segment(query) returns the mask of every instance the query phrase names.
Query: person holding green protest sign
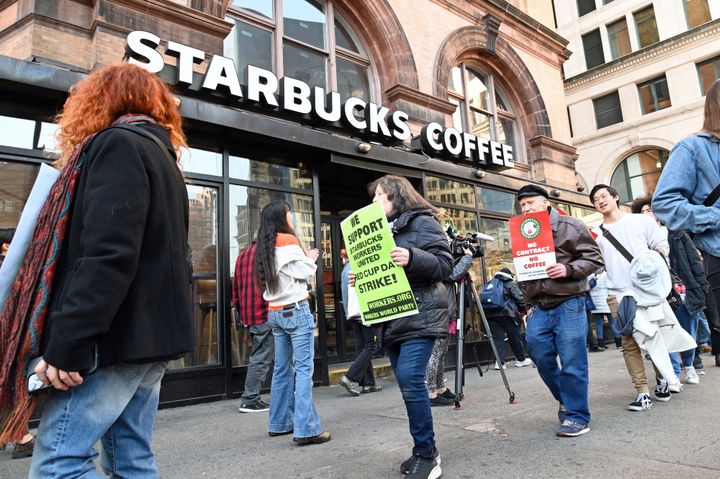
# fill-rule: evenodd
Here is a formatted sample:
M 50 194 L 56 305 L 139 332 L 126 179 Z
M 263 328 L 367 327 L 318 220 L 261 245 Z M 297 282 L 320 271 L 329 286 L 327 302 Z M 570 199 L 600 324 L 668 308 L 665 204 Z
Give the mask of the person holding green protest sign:
M 443 283 L 452 273 L 453 260 L 445 234 L 435 214 L 437 210 L 418 194 L 407 179 L 392 175 L 386 175 L 369 184 L 368 190 L 374 201 L 381 203 L 390 225 L 396 246 L 391 251 L 391 257 L 396 265 L 403 267 L 415 297 L 419 313 L 394 319 L 384 323 L 383 339 L 405 404 L 414 445 L 411 457 L 402 463 L 401 470 L 409 478 L 435 479 L 441 476 L 440 460 L 435 444 L 433 423 L 428 391 L 424 381 L 425 371 L 436 338 L 448 337 L 448 302 L 447 291 Z
M 255 266 L 257 285 L 265 290 L 263 297 L 268 303 L 268 323 L 272 329 L 275 342 L 275 364 L 272 378 L 268 432 L 271 437 L 292 433 L 294 442 L 300 445 L 320 444 L 331 440 L 331 434 L 323 429 L 313 401 L 313 371 L 314 349 L 313 339 L 315 320 L 308 303 L 308 284 L 317 269 L 318 249 L 303 250 L 294 232 L 293 218 L 290 206 L 282 200 L 268 204 L 262 211 L 254 266 Z

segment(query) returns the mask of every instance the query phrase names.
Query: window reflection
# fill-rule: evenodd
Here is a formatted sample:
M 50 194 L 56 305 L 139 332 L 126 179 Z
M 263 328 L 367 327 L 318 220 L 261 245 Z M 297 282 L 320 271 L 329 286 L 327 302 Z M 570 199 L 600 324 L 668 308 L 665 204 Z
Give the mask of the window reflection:
M 39 170 L 39 166 L 25 163 L 17 163 L 4 161 L 0 161 L 0 200 L 0 228 L 16 228 L 26 201 L 30 193 Z
M 337 66 L 337 78 L 338 90 L 342 98 L 348 98 L 352 96 L 360 98 L 369 101 L 370 97 L 369 93 L 368 76 L 367 68 L 345 59 L 339 58 L 336 60 Z
M 240 156 L 235 156 L 231 155 L 229 158 L 229 174 L 231 178 L 256 182 L 274 185 L 290 187 L 309 190 L 312 189 L 312 176 L 309 170 L 303 167 L 293 167 L 271 162 L 273 159 L 266 159 L 263 161 L 255 160 Z
M 220 363 L 218 305 L 217 258 L 219 229 L 218 228 L 218 188 L 192 185 L 187 185 L 189 204 L 189 228 L 188 241 L 192 254 L 193 273 L 191 287 L 196 337 L 196 347 L 194 351 L 170 363 L 170 368 L 182 368 L 217 364 Z
M 286 36 L 321 49 L 325 49 L 325 28 L 326 18 L 321 3 L 313 0 L 285 0 L 283 4 L 284 28 L 284 33 Z
M 229 212 L 228 224 L 230 237 L 229 242 L 230 271 L 231 281 L 236 280 L 233 276 L 235 264 L 240 251 L 249 246 L 259 226 L 260 215 L 263 208 L 269 203 L 275 201 L 285 201 L 290 205 L 293 215 L 295 232 L 300 241 L 303 248 L 315 247 L 312 196 L 289 193 L 236 185 L 230 185 Z M 233 366 L 246 365 L 249 357 L 249 335 L 247 329 L 237 324 L 233 317 L 231 324 L 231 358 Z M 313 290 L 315 290 L 315 282 L 313 277 Z
M 33 149 L 33 140 L 36 122 L 32 120 L 28 120 L 19 118 L 4 116 L 0 116 L 0 145 L 18 148 Z
M 241 83 L 245 83 L 245 76 L 248 65 L 252 65 L 270 71 L 272 70 L 272 33 L 267 30 L 253 26 L 247 23 L 229 18 L 227 19 L 236 24 L 224 41 L 224 48 L 225 56 L 233 58 Z
M 189 150 L 182 148 L 180 160 L 183 171 L 187 172 L 211 175 L 218 176 L 222 176 L 222 153 L 218 151 L 214 151 L 197 148 L 189 148 Z
M 273 18 L 273 0 L 233 0 L 231 6 L 236 8 L 245 10 L 251 13 L 256 14 L 271 19 Z
M 515 194 L 507 192 L 483 187 L 479 187 L 479 209 L 505 213 L 515 215 L 520 213 L 519 207 L 515 199 Z
M 485 255 L 486 274 L 489 279 L 498 271 L 502 268 L 506 267 L 514 272 L 510 239 L 510 231 L 508 221 L 503 219 L 481 218 L 480 225 L 480 231 L 493 237 L 494 241 L 485 242 Z
M 427 176 L 425 182 L 426 195 L 428 200 L 432 202 L 442 202 L 474 208 L 475 204 L 475 194 L 473 185 L 437 177 Z
M 668 153 L 663 150 L 651 149 L 635 153 L 626 158 L 616 169 L 611 178 L 611 185 L 618 191 L 621 203 L 628 202 L 638 197 L 650 194 L 654 191 L 660 176 L 661 171 L 668 158 Z
M 306 48 L 296 46 L 286 42 L 283 47 L 284 69 L 285 75 L 295 79 L 300 80 L 308 84 L 311 88 L 317 86 L 326 89 L 326 83 L 325 56 L 312 51 Z

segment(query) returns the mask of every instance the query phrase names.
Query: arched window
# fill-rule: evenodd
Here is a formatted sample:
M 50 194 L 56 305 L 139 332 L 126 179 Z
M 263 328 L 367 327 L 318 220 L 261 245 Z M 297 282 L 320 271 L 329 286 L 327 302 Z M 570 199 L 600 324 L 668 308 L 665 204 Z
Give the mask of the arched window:
M 668 159 L 668 151 L 657 149 L 647 149 L 630 155 L 622 161 L 615 170 L 611 178 L 611 186 L 615 188 L 619 194 L 621 202 L 629 202 L 639 197 L 653 193 L 659 179 L 661 171 Z
M 305 82 L 311 86 L 318 86 L 328 91 L 338 91 L 343 98 L 354 96 L 370 101 L 372 96 L 369 78 L 370 62 L 358 38 L 335 10 L 335 2 L 331 0 L 232 0 L 227 19 L 235 24 L 224 44 L 225 55 L 234 59 L 239 74 L 243 78 L 248 64 L 272 71 L 279 77 L 288 76 Z
M 521 137 L 516 116 L 507 96 L 496 82 L 494 76 L 466 63 L 463 63 L 451 69 L 448 82 L 448 93 L 449 101 L 457 106 L 453 116 L 453 126 L 458 129 L 470 132 L 480 137 L 487 138 L 512 146 L 515 154 L 515 161 L 524 161 L 524 155 L 521 148 Z

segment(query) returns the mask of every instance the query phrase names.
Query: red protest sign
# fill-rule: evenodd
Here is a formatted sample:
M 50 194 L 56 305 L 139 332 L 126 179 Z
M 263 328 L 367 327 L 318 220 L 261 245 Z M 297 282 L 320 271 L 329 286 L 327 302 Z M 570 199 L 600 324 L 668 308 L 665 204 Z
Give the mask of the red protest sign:
M 509 218 L 509 223 L 511 238 L 511 245 L 517 280 L 524 281 L 548 278 L 546 268 L 556 262 L 553 237 L 550 220 L 548 211 Z

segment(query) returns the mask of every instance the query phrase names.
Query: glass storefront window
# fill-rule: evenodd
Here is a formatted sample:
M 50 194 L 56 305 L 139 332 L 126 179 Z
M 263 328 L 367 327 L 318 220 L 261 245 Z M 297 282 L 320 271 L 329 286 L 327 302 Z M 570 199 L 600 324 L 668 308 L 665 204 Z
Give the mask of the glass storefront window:
M 26 201 L 30 193 L 39 170 L 38 165 L 0 160 L 0 228 L 16 228 Z
M 42 122 L 41 124 L 40 133 L 36 147 L 36 148 L 45 150 L 50 151 L 59 151 L 57 142 L 55 136 L 58 128 L 57 124 L 53 123 Z
M 272 163 L 272 159 L 261 161 L 255 160 L 240 156 L 231 155 L 229 158 L 229 174 L 230 178 L 280 186 L 284 186 L 307 190 L 312 190 L 312 176 L 309 170 L 301 166 L 297 167 L 286 166 L 282 164 Z
M 425 182 L 426 197 L 429 201 L 446 203 L 473 208 L 475 207 L 475 191 L 473 185 L 437 177 L 427 176 Z
M 514 194 L 507 192 L 483 187 L 479 187 L 479 209 L 484 210 L 509 214 L 516 215 L 521 213 Z
M 464 237 L 474 232 L 478 231 L 478 221 L 477 214 L 473 211 L 450 208 L 440 207 L 438 216 L 444 229 L 448 223 L 452 224 L 457 233 Z M 481 273 L 479 260 L 475 260 L 470 271 L 471 276 L 476 283 L 481 282 Z
M 36 122 L 31 120 L 5 116 L 0 116 L 0 145 L 18 148 L 32 149 Z
M 510 231 L 508 221 L 504 219 L 481 218 L 480 223 L 480 231 L 493 237 L 494 241 L 485 242 L 485 264 L 487 279 L 492 278 L 493 275 L 502 268 L 506 267 L 514 272 L 510 239 Z
M 192 254 L 193 273 L 191 287 L 196 337 L 196 350 L 170 363 L 170 368 L 183 368 L 219 364 L 220 360 L 220 324 L 218 318 L 218 264 L 219 212 L 217 188 L 197 185 L 187 185 L 190 219 L 188 240 Z
M 229 227 L 229 264 L 231 281 L 235 280 L 234 276 L 235 263 L 240 252 L 251 244 L 253 238 L 259 226 L 260 215 L 263 208 L 272 201 L 284 201 L 289 204 L 293 213 L 295 232 L 304 248 L 315 247 L 314 236 L 313 205 L 311 196 L 236 185 L 230 185 L 228 221 Z M 248 332 L 246 328 L 242 328 L 233 318 L 231 322 L 231 358 L 233 366 L 239 366 L 246 365 L 249 356 L 248 341 Z
M 222 176 L 222 153 L 218 151 L 214 151 L 192 147 L 188 149 L 182 149 L 181 154 L 180 161 L 183 171 L 187 173 L 194 173 L 218 176 Z
M 336 17 L 335 22 L 335 37 L 336 45 L 342 48 L 356 53 L 360 53 L 360 52 L 347 29 L 346 29 Z

